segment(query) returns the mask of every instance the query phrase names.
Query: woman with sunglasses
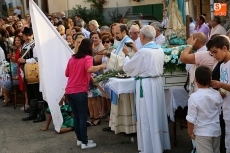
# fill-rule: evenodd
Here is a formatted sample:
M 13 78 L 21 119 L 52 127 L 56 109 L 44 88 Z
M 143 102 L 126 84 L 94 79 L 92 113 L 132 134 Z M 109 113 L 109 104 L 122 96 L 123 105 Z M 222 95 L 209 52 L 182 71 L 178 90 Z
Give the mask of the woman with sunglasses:
M 115 39 L 113 39 L 111 34 L 107 34 L 109 35 L 103 35 L 102 39 L 102 43 L 105 49 L 107 50 L 111 48 L 112 45 L 113 47 L 114 40 Z
M 110 99 L 106 99 L 106 98 L 102 96 L 101 109 L 100 119 L 101 118 L 107 117 L 106 118 L 107 123 L 109 120 L 110 111 L 111 107 L 111 103 Z M 111 34 L 109 33 L 107 33 L 102 36 L 102 43 L 105 49 L 110 52 L 110 51 L 114 50 L 113 49 L 112 45 L 113 47 L 114 40 Z M 105 63 L 106 65 L 107 59 L 107 58 L 104 54 L 102 58 L 102 63 Z M 103 71 L 104 73 L 108 71 L 109 70 L 105 68 L 104 70 L 103 68 Z M 101 83 L 101 87 L 104 88 L 105 84 Z M 108 109 L 108 113 L 106 113 L 106 108 Z
M 100 96 L 101 94 L 97 87 L 94 86 L 92 82 L 90 84 L 90 88 L 88 96 L 88 104 L 90 116 L 90 121 L 91 125 L 97 126 L 96 125 L 100 124 L 100 120 L 99 116 L 101 107 L 101 98 Z M 100 32 L 96 31 L 93 32 L 91 32 L 90 37 L 93 43 L 93 63 L 94 65 L 98 65 L 102 63 L 102 55 L 98 55 L 97 53 L 105 49 L 101 42 L 101 36 Z M 98 70 L 98 72 L 91 74 L 94 76 L 98 75 L 100 73 Z

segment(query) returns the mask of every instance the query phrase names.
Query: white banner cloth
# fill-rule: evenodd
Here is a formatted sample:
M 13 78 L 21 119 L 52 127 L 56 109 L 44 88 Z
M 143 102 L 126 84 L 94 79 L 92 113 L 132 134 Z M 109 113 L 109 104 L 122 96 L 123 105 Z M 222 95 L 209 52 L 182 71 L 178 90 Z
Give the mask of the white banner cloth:
M 53 121 L 54 126 L 56 131 L 59 132 L 63 122 L 62 113 L 61 115 L 59 104 L 58 104 L 65 92 L 65 88 L 67 83 L 67 79 L 65 76 L 65 71 L 68 61 L 73 53 L 73 52 L 68 46 L 64 39 L 60 35 L 55 28 L 33 0 L 30 0 L 29 5 L 35 42 L 35 46 L 37 51 L 38 56 L 40 85 L 40 90 L 43 94 L 43 98 L 47 101 L 50 109 Z

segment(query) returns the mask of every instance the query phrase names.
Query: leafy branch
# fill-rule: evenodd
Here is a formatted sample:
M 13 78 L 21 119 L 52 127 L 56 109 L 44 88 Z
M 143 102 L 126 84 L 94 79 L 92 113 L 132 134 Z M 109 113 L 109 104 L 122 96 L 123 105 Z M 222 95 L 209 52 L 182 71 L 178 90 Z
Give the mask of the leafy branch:
M 119 9 L 118 2 L 116 2 L 116 7 L 113 11 L 109 11 L 108 13 L 112 22 L 119 22 L 120 18 L 123 16 L 120 12 Z M 131 12 L 130 8 L 124 13 L 127 14 Z

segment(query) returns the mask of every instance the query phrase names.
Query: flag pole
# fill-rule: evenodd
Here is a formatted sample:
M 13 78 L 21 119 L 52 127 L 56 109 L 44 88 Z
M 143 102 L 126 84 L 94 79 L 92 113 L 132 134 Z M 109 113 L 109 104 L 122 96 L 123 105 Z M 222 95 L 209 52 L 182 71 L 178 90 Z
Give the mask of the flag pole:
M 95 80 L 91 75 L 91 79 L 92 81 L 97 87 L 101 92 L 103 96 L 107 99 L 109 99 L 109 98 L 106 93 L 101 87 Z

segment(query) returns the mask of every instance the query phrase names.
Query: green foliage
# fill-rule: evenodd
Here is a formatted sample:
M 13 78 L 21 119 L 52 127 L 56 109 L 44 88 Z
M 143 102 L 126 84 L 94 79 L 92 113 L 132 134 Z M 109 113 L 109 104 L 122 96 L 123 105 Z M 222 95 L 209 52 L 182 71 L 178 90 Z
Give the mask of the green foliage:
M 104 25 L 105 24 L 104 17 L 101 12 L 98 11 L 100 10 L 98 10 L 94 8 L 92 9 L 91 10 L 88 15 L 88 18 L 92 20 L 92 19 L 96 20 L 99 24 L 100 25 Z
M 178 65 L 171 63 L 167 63 L 169 64 L 164 64 L 164 74 L 168 73 L 173 74 L 175 72 L 186 72 L 185 68 L 186 66 L 186 65 L 182 63 L 183 64 L 178 64 Z
M 85 7 L 80 6 L 82 5 L 76 5 L 76 7 L 72 9 L 71 13 L 72 11 L 71 16 L 73 17 L 78 14 L 80 14 L 83 20 L 87 23 L 89 22 L 88 13 L 87 8 Z
M 101 75 L 97 76 L 95 80 L 98 84 L 100 82 L 104 82 L 108 81 L 109 78 L 114 77 L 119 74 L 124 74 L 126 73 L 122 70 L 118 71 L 112 70 L 113 71 L 109 71 Z
M 110 20 L 114 23 L 115 22 L 119 22 L 122 16 L 122 15 L 119 11 L 119 7 L 117 1 L 116 3 L 116 7 L 113 11 L 109 11 L 108 13 L 110 17 Z M 130 8 L 126 11 L 125 15 L 126 14 L 130 13 Z
M 88 17 L 89 18 L 96 20 L 97 20 L 97 21 L 100 25 L 104 25 L 105 23 L 103 13 L 104 8 L 103 7 L 107 1 L 105 0 L 85 0 L 85 2 L 91 2 L 93 7 L 91 7 L 91 10 Z

